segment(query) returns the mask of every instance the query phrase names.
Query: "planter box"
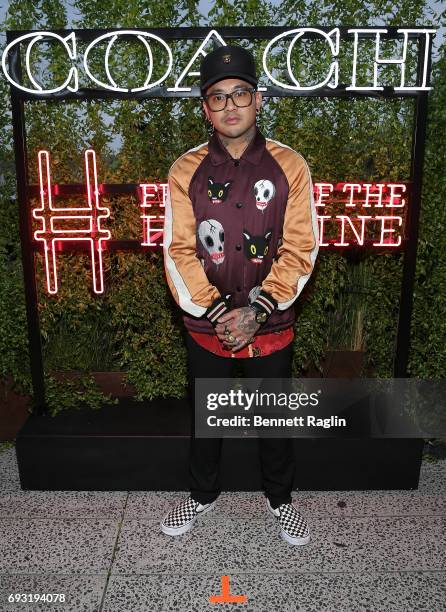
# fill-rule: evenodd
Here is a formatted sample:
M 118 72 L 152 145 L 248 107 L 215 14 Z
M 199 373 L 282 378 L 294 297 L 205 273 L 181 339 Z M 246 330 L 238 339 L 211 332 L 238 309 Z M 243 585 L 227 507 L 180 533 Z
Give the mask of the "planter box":
M 136 402 L 130 398 L 120 398 L 118 405 L 112 405 L 93 411 L 80 405 L 78 410 L 66 410 L 52 418 L 46 415 L 31 415 L 17 436 L 16 449 L 21 485 L 24 490 L 118 490 L 122 491 L 139 490 L 184 491 L 188 489 L 188 462 L 190 427 L 190 409 L 187 401 L 176 399 L 161 399 L 148 402 Z M 295 438 L 294 443 L 296 468 L 294 489 L 336 491 L 334 490 L 417 489 L 424 443 L 423 439 L 335 438 Z M 258 456 L 258 439 L 225 438 L 222 446 L 221 471 L 222 489 L 229 491 L 261 491 L 261 472 Z
M 17 434 L 25 423 L 30 415 L 29 408 L 30 396 L 24 396 L 17 393 L 12 389 L 13 383 L 12 378 L 9 376 L 6 383 L 0 381 L 0 441 L 11 441 L 15 439 Z
M 138 403 L 131 397 L 133 388 L 124 384 L 124 372 L 98 373 L 93 374 L 103 391 L 119 397 L 118 405 L 106 405 L 99 411 L 81 405 L 75 410 L 66 410 L 53 417 L 46 415 L 30 415 L 15 439 L 21 485 L 24 490 L 147 490 L 184 491 L 188 489 L 188 465 L 190 430 L 190 407 L 185 399 L 162 399 Z M 296 469 L 294 488 L 310 490 L 385 490 L 417 488 L 424 444 L 423 439 L 336 438 L 294 438 Z M 221 466 L 222 489 L 229 491 L 261 491 L 261 472 L 258 456 L 258 439 L 228 439 L 223 440 Z M 354 377 L 359 367 L 358 356 L 347 350 L 349 361 L 343 351 L 327 364 L 325 376 Z M 59 380 L 74 379 L 80 372 L 56 373 Z

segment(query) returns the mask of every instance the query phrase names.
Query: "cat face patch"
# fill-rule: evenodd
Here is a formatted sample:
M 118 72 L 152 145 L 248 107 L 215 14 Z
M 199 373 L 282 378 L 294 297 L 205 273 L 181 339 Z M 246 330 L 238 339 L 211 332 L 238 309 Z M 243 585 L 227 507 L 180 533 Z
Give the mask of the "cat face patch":
M 275 194 L 275 187 L 271 180 L 263 179 L 256 182 L 254 186 L 254 193 L 256 200 L 256 204 L 257 208 L 263 212 L 273 198 Z
M 208 196 L 212 204 L 219 204 L 226 200 L 232 181 L 229 181 L 225 183 L 221 183 L 214 181 L 213 177 L 209 175 L 208 180 Z
M 224 258 L 224 229 L 220 222 L 214 219 L 208 219 L 201 222 L 198 228 L 198 236 L 203 246 L 209 254 L 212 261 L 217 265 L 223 264 Z
M 264 258 L 268 253 L 270 237 L 271 239 L 272 230 L 268 230 L 264 235 L 256 236 L 252 236 L 245 230 L 243 231 L 244 241 L 244 252 L 247 258 L 253 263 L 258 264 L 262 263 Z

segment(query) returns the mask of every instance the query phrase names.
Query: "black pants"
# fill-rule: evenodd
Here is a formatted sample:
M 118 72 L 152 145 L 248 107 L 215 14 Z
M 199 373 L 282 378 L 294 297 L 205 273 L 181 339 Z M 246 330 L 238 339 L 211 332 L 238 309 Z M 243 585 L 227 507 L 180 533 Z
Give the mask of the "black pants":
M 187 334 L 189 396 L 190 400 L 192 429 L 190 441 L 189 477 L 191 494 L 194 499 L 203 504 L 209 503 L 217 498 L 221 491 L 219 477 L 219 472 L 222 438 L 195 438 L 195 410 L 194 387 L 195 378 L 231 378 L 235 359 L 218 356 L 203 348 Z M 290 503 L 295 467 L 292 438 L 259 438 L 259 451 L 264 493 L 274 509 L 283 503 Z M 236 360 L 242 362 L 244 375 L 248 378 L 291 378 L 292 342 L 287 347 L 264 357 L 243 358 Z

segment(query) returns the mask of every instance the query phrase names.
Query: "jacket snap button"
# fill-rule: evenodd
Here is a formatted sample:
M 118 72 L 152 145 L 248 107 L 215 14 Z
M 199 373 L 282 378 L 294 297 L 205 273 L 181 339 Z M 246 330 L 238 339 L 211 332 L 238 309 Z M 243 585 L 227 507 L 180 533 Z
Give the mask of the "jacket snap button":
M 240 251 L 241 249 L 241 245 L 237 244 L 239 245 L 236 245 L 236 250 Z
M 236 202 L 236 207 L 240 209 L 243 205 L 242 203 L 238 202 L 237 204 Z
M 239 160 L 235 160 L 234 162 L 234 166 L 239 166 L 240 163 Z

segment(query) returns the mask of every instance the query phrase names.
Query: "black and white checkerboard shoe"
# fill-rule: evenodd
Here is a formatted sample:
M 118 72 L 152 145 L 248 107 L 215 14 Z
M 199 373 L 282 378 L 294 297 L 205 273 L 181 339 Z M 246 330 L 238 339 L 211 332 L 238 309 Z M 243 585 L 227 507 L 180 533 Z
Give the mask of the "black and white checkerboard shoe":
M 303 545 L 309 543 L 310 539 L 310 533 L 307 523 L 305 519 L 292 503 L 287 503 L 281 504 L 278 508 L 273 509 L 267 497 L 267 507 L 270 513 L 275 516 L 280 526 L 282 538 L 289 543 L 295 545 Z
M 198 516 L 210 511 L 215 506 L 216 500 L 210 503 L 203 505 L 196 501 L 190 495 L 178 504 L 171 510 L 166 515 L 161 523 L 161 531 L 166 534 L 171 536 L 175 536 L 183 534 L 190 530 L 194 524 Z

